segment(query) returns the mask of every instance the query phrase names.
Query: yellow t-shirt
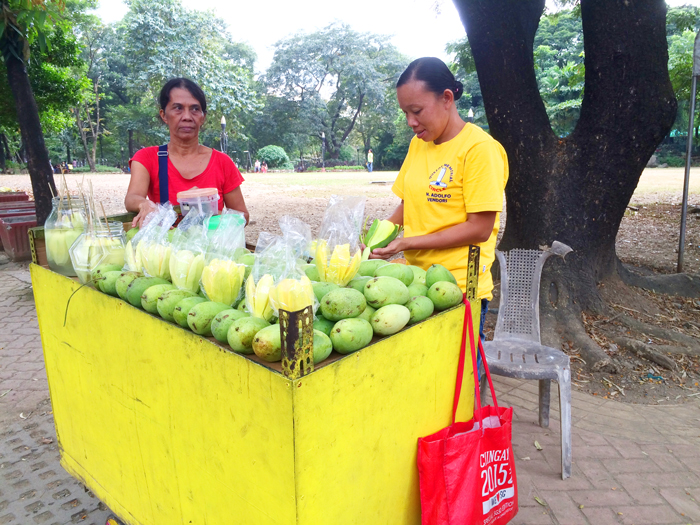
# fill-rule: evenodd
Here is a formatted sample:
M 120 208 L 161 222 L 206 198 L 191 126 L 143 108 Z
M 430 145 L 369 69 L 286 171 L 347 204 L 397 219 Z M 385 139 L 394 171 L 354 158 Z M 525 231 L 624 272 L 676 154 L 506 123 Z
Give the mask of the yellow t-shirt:
M 456 137 L 442 144 L 428 143 L 414 137 L 410 144 L 409 151 L 393 186 L 392 191 L 404 201 L 404 225 L 406 237 L 420 236 L 441 231 L 466 221 L 468 213 L 498 211 L 490 239 L 480 245 L 480 258 L 478 298 L 491 300 L 493 284 L 490 269 L 495 257 L 495 249 L 503 202 L 503 195 L 508 176 L 507 156 L 502 146 L 478 126 L 467 123 Z M 433 264 L 441 264 L 453 273 L 463 291 L 466 291 L 466 282 L 468 258 L 468 246 L 454 248 L 405 251 L 405 257 L 410 264 L 426 269 Z

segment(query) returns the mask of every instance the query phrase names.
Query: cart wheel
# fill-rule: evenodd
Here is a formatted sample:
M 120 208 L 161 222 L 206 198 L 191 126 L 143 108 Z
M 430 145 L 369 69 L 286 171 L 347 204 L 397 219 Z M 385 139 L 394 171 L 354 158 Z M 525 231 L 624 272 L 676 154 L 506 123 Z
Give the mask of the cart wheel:
M 112 515 L 107 518 L 105 525 L 125 525 L 119 520 L 113 515 Z

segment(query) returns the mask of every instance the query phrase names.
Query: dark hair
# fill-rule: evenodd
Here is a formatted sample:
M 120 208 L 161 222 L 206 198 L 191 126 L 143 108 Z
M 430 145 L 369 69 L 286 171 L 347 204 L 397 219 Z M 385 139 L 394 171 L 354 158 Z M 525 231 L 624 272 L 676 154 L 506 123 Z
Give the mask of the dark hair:
M 173 89 L 178 88 L 186 89 L 199 103 L 204 114 L 207 112 L 207 104 L 205 95 L 203 91 L 196 83 L 189 79 L 185 78 L 173 78 L 166 83 L 161 90 L 159 97 L 159 102 L 162 110 L 166 110 L 165 109 L 170 100 L 170 94 Z
M 461 82 L 456 80 L 453 74 L 442 60 L 434 57 L 423 57 L 412 61 L 401 75 L 396 86 L 397 88 L 407 83 L 411 80 L 417 80 L 425 82 L 429 90 L 437 95 L 442 95 L 446 89 L 453 92 L 455 101 L 459 99 L 463 93 L 463 86 Z

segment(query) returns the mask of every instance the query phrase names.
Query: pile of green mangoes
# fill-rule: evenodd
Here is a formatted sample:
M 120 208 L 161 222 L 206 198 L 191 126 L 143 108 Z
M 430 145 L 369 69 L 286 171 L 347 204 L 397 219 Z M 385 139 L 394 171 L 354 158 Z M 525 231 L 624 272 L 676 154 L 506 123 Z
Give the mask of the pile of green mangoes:
M 319 282 L 315 265 L 307 264 L 304 270 L 313 283 L 314 293 L 320 304 L 314 324 L 314 363 L 318 364 L 329 356 L 332 350 L 346 355 L 369 345 L 373 338 L 393 335 L 405 327 L 427 319 L 436 311 L 442 311 L 462 303 L 462 292 L 452 274 L 441 265 L 434 265 L 426 271 L 418 267 L 400 264 L 392 264 L 379 260 L 369 260 L 361 263 L 356 277 L 343 288 L 331 283 Z M 110 295 L 119 297 L 135 306 L 203 336 L 212 336 L 222 343 L 227 343 L 236 353 L 254 354 L 266 361 L 273 362 L 281 360 L 280 328 L 277 324 L 250 315 L 245 309 L 245 301 L 241 300 L 233 309 L 230 305 L 208 301 L 201 295 L 185 290 L 179 289 L 168 281 L 157 277 L 146 277 L 137 272 L 107 271 L 96 280 L 98 289 Z

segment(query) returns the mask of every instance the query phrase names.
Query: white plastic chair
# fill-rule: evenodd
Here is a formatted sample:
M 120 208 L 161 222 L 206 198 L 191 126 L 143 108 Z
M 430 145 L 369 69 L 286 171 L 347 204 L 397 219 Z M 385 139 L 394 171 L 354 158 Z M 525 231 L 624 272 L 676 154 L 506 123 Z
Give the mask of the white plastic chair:
M 540 334 L 539 304 L 541 272 L 547 258 L 553 254 L 563 257 L 573 249 L 555 240 L 551 247 L 543 251 L 535 250 L 514 249 L 507 252 L 495 251 L 500 264 L 501 282 L 501 291 L 499 311 L 493 341 L 486 341 L 483 346 L 491 373 L 512 378 L 539 380 L 539 423 L 541 427 L 549 427 L 550 386 L 551 379 L 556 379 L 559 385 L 562 463 L 562 479 L 570 478 L 572 463 L 571 419 L 571 378 L 569 357 L 560 350 L 541 345 Z M 482 397 L 486 381 L 482 381 Z

